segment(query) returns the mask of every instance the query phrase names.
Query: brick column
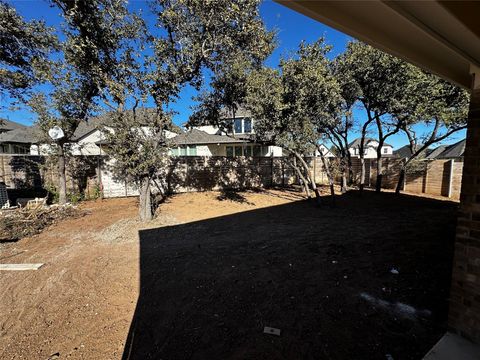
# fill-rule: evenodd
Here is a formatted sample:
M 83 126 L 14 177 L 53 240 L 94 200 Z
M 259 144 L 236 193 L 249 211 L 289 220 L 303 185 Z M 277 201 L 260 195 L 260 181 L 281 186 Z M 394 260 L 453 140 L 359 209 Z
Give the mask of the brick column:
M 480 343 L 480 87 L 477 76 L 477 83 L 473 88 L 468 119 L 467 139 L 465 152 L 461 193 L 461 201 L 456 233 L 455 249 L 450 297 L 449 324 L 453 331 L 475 342 Z

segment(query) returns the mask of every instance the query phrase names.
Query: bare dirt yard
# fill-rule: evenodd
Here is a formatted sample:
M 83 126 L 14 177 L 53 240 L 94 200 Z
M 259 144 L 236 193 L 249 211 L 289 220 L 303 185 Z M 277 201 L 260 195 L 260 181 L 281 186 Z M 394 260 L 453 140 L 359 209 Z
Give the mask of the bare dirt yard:
M 46 263 L 37 271 L 0 272 L 0 359 L 267 359 L 386 359 L 388 354 L 395 359 L 420 359 L 445 332 L 457 203 L 405 195 L 365 193 L 361 198 L 356 191 L 337 197 L 336 207 L 325 206 L 318 208 L 294 191 L 269 190 L 262 192 L 246 192 L 228 195 L 211 192 L 176 195 L 161 205 L 159 217 L 146 227 L 136 221 L 136 199 L 116 199 L 82 203 L 83 216 L 60 221 L 37 235 L 12 243 L 0 243 L 0 263 Z M 263 333 L 265 326 L 281 329 L 280 336 Z

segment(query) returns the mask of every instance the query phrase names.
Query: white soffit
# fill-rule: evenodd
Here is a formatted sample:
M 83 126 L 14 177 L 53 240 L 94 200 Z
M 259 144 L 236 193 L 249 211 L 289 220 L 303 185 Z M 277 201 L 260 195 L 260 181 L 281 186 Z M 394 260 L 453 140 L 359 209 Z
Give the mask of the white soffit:
M 279 3 L 383 50 L 433 72 L 466 88 L 471 88 L 470 64 L 480 66 L 480 39 L 479 32 L 471 28 L 473 22 L 463 21 L 463 16 L 477 9 L 480 14 L 480 2 L 467 5 L 463 8 L 460 2 L 455 3 L 432 1 L 352 1 L 332 0 L 328 1 L 318 0 L 274 0 Z

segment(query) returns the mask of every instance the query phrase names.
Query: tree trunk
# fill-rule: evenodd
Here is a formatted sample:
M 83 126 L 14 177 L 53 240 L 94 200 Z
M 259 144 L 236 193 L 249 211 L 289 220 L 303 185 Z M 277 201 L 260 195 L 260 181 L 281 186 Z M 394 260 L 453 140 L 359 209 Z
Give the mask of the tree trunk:
M 399 177 L 396 188 L 395 192 L 396 194 L 400 194 L 400 191 L 403 190 L 403 185 L 405 178 L 405 169 L 403 166 L 400 171 Z
M 349 154 L 347 150 L 347 155 L 348 173 L 348 180 L 347 185 L 351 185 L 354 183 L 354 179 L 353 166 L 351 157 L 350 152 Z
M 339 164 L 341 172 L 341 193 L 344 194 L 347 192 L 347 170 L 347 161 L 345 156 L 344 154 L 340 160 Z
M 65 152 L 64 154 L 63 144 L 58 144 L 58 160 L 57 164 L 58 168 L 58 186 L 59 200 L 59 204 L 62 205 L 66 204 L 67 200 L 66 179 Z
M 317 187 L 312 175 L 311 176 L 310 170 L 307 164 L 301 156 L 301 155 L 295 152 L 294 151 L 294 155 L 299 159 L 301 163 L 304 168 L 305 172 L 307 175 L 308 182 L 310 183 L 311 187 L 315 194 L 315 197 L 317 205 L 321 205 L 321 198 L 320 193 Z
M 395 192 L 396 194 L 400 194 L 401 189 L 402 190 L 405 190 L 404 187 L 405 178 L 406 174 L 406 170 L 407 166 L 412 158 L 408 159 L 405 159 L 405 160 L 400 170 L 399 178 L 397 184 Z
M 310 190 L 309 192 L 308 184 L 305 178 L 298 167 L 297 168 L 296 159 L 294 156 L 293 161 L 293 166 L 297 174 L 297 175 L 302 183 L 302 186 L 305 192 L 308 199 L 311 199 Z
M 317 147 L 318 150 L 321 158 L 322 163 L 326 173 L 329 184 L 332 203 L 333 204 L 335 203 L 335 199 L 334 182 L 333 176 L 330 170 L 328 161 L 325 157 L 320 147 Z
M 346 169 L 344 168 L 342 168 L 342 172 L 341 187 L 341 193 L 344 194 L 347 192 L 347 180 Z
M 383 161 L 382 157 L 377 155 L 377 160 L 376 169 L 377 173 L 376 182 L 376 192 L 379 193 L 381 192 L 382 180 L 383 176 L 382 171 L 382 167 Z
M 359 186 L 360 194 L 362 194 L 364 189 L 365 179 L 366 172 L 365 167 L 365 160 L 362 155 L 360 158 L 360 184 Z
M 141 221 L 148 221 L 152 220 L 153 216 L 151 200 L 150 184 L 150 180 L 147 176 L 147 178 L 142 179 L 140 188 L 139 203 L 139 216 Z

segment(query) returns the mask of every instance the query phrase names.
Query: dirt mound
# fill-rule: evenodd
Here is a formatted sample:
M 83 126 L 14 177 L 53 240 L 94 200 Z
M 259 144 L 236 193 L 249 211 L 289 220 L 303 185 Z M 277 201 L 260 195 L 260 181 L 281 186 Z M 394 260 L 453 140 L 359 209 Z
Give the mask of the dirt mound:
M 108 243 L 129 243 L 138 241 L 138 234 L 139 230 L 163 227 L 164 226 L 169 226 L 179 224 L 179 223 L 173 216 L 166 214 L 159 214 L 155 219 L 147 223 L 141 222 L 139 219 L 135 218 L 122 219 L 107 227 L 97 236 L 97 240 Z

